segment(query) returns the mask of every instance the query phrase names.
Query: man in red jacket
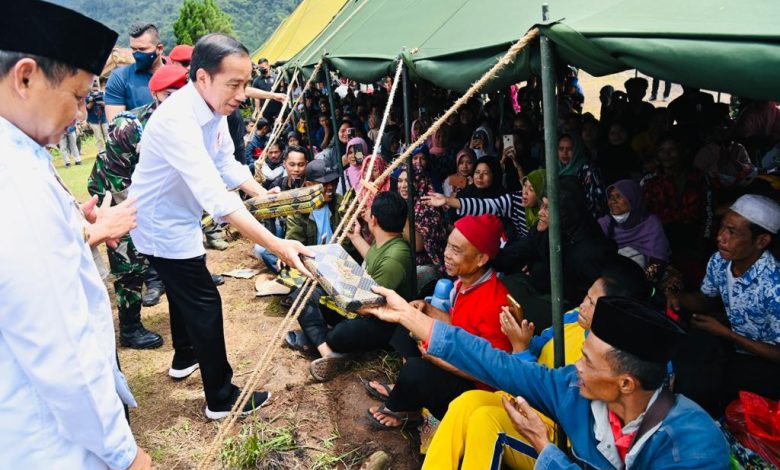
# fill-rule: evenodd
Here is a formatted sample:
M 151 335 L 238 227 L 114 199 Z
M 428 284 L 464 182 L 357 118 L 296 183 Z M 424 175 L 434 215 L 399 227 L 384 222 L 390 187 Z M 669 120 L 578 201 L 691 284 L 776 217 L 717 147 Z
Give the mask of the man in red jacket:
M 511 345 L 506 335 L 501 331 L 500 320 L 501 307 L 507 304 L 507 291 L 490 265 L 490 261 L 498 254 L 503 227 L 500 220 L 491 213 L 478 216 L 467 216 L 457 221 L 448 241 L 444 254 L 445 268 L 448 275 L 458 279 L 451 293 L 451 312 L 444 312 L 422 301 L 416 301 L 411 304 L 430 317 L 461 328 L 474 335 L 487 339 L 494 347 L 511 352 Z M 443 417 L 450 402 L 463 392 L 485 386 L 446 362 L 425 355 L 421 357 L 409 357 L 401 369 L 395 386 L 387 386 L 374 382 L 367 384 L 381 394 L 385 391 L 390 391 L 385 406 L 370 408 L 368 413 L 372 426 L 382 429 L 402 427 L 412 413 L 416 414 L 423 406 L 439 419 Z

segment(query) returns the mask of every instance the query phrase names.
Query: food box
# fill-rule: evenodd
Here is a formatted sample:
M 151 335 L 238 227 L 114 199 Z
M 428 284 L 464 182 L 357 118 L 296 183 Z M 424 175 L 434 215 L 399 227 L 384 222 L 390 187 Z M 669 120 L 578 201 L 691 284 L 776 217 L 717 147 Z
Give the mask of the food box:
M 361 308 L 382 305 L 386 302 L 384 297 L 373 292 L 370 287 L 378 285 L 359 264 L 338 244 L 309 246 L 307 248 L 315 253 L 315 257 L 307 257 L 303 259 L 304 264 L 312 273 L 323 288 L 339 307 L 349 312 L 353 312 Z
M 325 204 L 322 185 L 318 184 L 314 185 L 285 191 L 279 193 L 256 197 L 245 201 L 245 206 L 257 220 L 262 220 L 280 217 L 284 217 L 301 213 L 305 214 L 321 207 Z M 202 224 L 205 228 L 213 223 L 213 219 L 209 214 L 202 219 Z
M 247 208 L 251 210 L 255 209 L 270 208 L 305 203 L 317 199 L 317 197 L 322 195 L 323 188 L 321 184 L 309 186 L 288 190 L 273 194 L 268 194 L 250 199 L 246 201 Z

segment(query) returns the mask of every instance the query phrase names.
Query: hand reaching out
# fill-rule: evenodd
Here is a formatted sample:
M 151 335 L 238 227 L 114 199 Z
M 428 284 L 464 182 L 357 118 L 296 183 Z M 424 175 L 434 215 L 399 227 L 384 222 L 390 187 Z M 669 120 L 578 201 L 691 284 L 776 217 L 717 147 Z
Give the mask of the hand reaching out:
M 433 207 L 441 207 L 447 205 L 447 197 L 442 194 L 434 192 L 431 192 L 427 195 L 422 196 L 421 201 L 424 203 Z

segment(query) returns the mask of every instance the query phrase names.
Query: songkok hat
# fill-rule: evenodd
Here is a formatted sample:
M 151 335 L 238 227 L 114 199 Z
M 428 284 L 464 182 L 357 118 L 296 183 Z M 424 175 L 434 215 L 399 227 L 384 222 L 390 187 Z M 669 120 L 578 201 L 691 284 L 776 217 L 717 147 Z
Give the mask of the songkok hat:
M 746 219 L 750 222 L 759 226 L 776 235 L 780 227 L 780 205 L 776 202 L 768 197 L 752 194 L 747 194 L 740 197 L 730 208 L 733 211 Z
M 629 353 L 645 361 L 665 364 L 672 358 L 685 332 L 679 325 L 662 313 L 641 302 L 626 297 L 610 296 L 598 298 L 591 325 L 591 332 L 596 336 L 616 349 Z
M 167 89 L 178 89 L 183 87 L 187 81 L 187 69 L 178 64 L 166 64 L 160 68 L 154 73 L 149 82 L 149 88 L 151 92 L 158 92 Z
M 482 253 L 488 256 L 491 260 L 498 254 L 500 247 L 500 241 L 503 230 L 503 225 L 500 219 L 492 214 L 485 214 L 478 216 L 467 216 L 462 218 L 455 222 L 455 228 L 459 230 L 469 242 L 477 248 Z
M 169 55 L 170 60 L 178 62 L 190 62 L 192 59 L 193 47 L 185 44 L 181 44 L 174 47 L 171 51 Z
M 70 9 L 39 0 L 17 0 L 4 2 L 2 15 L 0 15 L 0 50 L 35 55 L 73 66 L 96 75 L 100 75 L 116 42 L 118 34 L 102 24 Z

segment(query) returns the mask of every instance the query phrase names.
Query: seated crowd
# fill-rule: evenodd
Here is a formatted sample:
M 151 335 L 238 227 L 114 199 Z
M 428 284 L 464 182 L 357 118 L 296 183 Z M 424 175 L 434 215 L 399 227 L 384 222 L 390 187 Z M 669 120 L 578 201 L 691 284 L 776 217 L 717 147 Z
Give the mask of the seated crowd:
M 557 149 L 557 169 L 564 313 L 565 368 L 554 371 L 548 195 L 537 81 L 531 81 L 513 95 L 474 100 L 411 152 L 410 166 L 402 165 L 375 191 L 371 182 L 405 149 L 432 126 L 426 110 L 446 110 L 454 97 L 440 90 L 417 88 L 422 105 L 411 127 L 411 142 L 403 142 L 400 109 L 391 108 L 385 133 L 377 134 L 390 83 L 375 87 L 371 93 L 346 80 L 331 113 L 322 82 L 305 91 L 294 122 L 277 144 L 267 145 L 272 114 L 261 119 L 246 148 L 245 164 L 263 155 L 258 169 L 268 189 L 323 184 L 326 204 L 312 213 L 267 222 L 278 235 L 310 245 L 326 243 L 340 222 L 348 200 L 369 191 L 369 203 L 344 245 L 380 286 L 389 304 L 356 317 L 330 308 L 319 287 L 299 316 L 300 330 L 288 332 L 286 344 L 311 358 L 310 372 L 316 381 L 329 381 L 360 353 L 380 350 L 395 351 L 403 360 L 395 382 L 364 381 L 365 392 L 383 403 L 367 410 L 368 423 L 379 430 L 398 429 L 419 421 L 423 408 L 439 422 L 422 468 L 531 468 L 543 462 L 561 469 L 568 458 L 552 444 L 557 426 L 567 432 L 575 461 L 595 467 L 671 468 L 685 460 L 680 468 L 728 468 L 727 444 L 714 422 L 741 390 L 780 399 L 780 274 L 775 253 L 780 219 L 777 147 L 780 141 L 780 113 L 776 107 L 741 101 L 736 119 L 710 95 L 689 87 L 665 109 L 644 101 L 649 83 L 641 77 L 626 81 L 625 92 L 603 88 L 600 119 L 582 111 L 578 93 L 561 95 Z M 277 273 L 283 268 L 274 255 L 257 247 L 255 254 Z M 438 306 L 422 299 L 451 285 Z M 510 314 L 508 294 L 522 306 L 522 318 Z M 662 425 L 683 431 L 653 432 Z M 338 129 L 331 131 L 331 115 L 337 118 Z M 375 150 L 374 172 L 366 174 Z M 660 414 L 649 430 L 644 422 Z

